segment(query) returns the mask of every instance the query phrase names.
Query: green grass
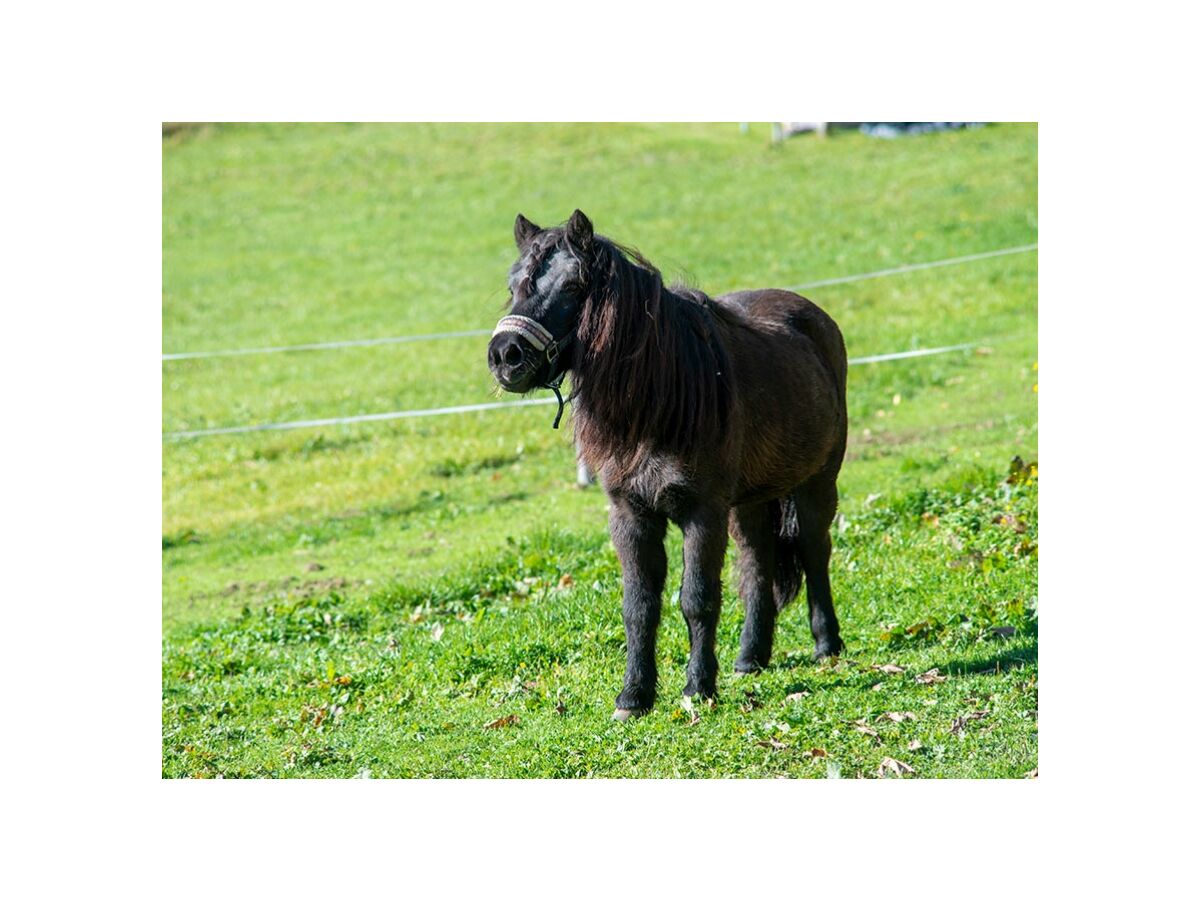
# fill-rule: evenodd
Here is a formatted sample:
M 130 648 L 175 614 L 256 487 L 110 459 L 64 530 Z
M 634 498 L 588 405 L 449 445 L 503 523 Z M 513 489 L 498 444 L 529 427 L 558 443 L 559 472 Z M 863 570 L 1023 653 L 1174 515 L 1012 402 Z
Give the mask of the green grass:
M 679 611 L 665 613 L 660 642 L 660 701 L 651 717 L 621 726 L 607 721 L 623 670 L 618 568 L 606 537 L 603 492 L 576 489 L 569 432 L 550 430 L 550 407 L 163 443 L 163 771 L 165 775 L 706 776 L 875 776 L 885 755 L 912 765 L 917 776 L 1018 776 L 1037 766 L 1037 481 L 1005 482 L 1011 457 L 1037 458 L 1036 254 L 1021 254 L 809 291 L 841 324 L 852 356 L 985 339 L 984 349 L 850 369 L 851 444 L 844 472 L 832 578 L 848 654 L 834 667 L 813 665 L 802 601 L 782 616 L 773 669 L 750 681 L 729 676 L 742 613 L 728 587 L 720 634 L 721 702 L 694 722 L 678 705 L 687 640 Z M 499 315 L 516 211 L 546 225 L 581 207 L 609 234 L 712 293 L 743 286 L 786 285 L 1036 241 L 1036 128 L 1014 125 L 880 142 L 853 134 L 767 146 L 762 126 L 743 136 L 735 126 L 231 126 L 164 139 L 164 353 L 490 327 Z M 480 339 L 163 363 L 163 431 L 480 402 L 492 394 Z M 934 667 L 947 681 L 918 685 L 915 676 Z M 890 676 L 869 667 L 887 662 L 906 670 Z

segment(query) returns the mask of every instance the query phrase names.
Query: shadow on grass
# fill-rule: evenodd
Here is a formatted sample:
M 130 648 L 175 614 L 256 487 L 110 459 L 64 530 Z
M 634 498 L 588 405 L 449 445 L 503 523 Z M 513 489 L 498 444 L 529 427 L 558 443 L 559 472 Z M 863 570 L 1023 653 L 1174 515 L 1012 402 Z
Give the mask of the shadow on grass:
M 984 659 L 963 660 L 959 659 L 948 659 L 945 664 L 945 672 L 955 675 L 990 674 L 1001 674 L 1007 671 L 1038 665 L 1038 647 L 1035 636 L 1034 646 L 1015 647 L 1003 650 Z

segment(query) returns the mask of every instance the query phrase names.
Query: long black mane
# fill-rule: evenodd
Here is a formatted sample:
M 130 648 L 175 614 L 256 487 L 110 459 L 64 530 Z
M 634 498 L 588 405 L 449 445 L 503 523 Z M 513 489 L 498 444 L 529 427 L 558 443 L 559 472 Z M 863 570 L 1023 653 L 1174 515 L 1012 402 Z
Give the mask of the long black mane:
M 705 293 L 676 285 L 666 288 L 659 270 L 637 252 L 597 235 L 590 249 L 589 291 L 578 322 L 572 393 L 577 434 L 586 457 L 609 459 L 623 469 L 635 467 L 645 452 L 653 450 L 672 452 L 686 457 L 700 446 L 710 448 L 725 435 L 733 398 L 732 369 L 715 320 L 720 313 Z

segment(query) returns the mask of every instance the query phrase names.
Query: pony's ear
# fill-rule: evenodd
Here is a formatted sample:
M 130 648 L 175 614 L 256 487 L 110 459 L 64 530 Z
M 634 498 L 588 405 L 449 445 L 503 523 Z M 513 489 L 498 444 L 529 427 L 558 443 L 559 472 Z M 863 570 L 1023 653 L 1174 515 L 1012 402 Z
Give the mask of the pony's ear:
M 514 224 L 514 237 L 518 247 L 522 247 L 532 238 L 541 233 L 542 229 L 527 219 L 522 214 L 518 214 Z
M 593 236 L 593 227 L 591 222 L 581 210 L 576 209 L 569 220 L 567 227 L 568 239 L 582 249 L 589 249 Z

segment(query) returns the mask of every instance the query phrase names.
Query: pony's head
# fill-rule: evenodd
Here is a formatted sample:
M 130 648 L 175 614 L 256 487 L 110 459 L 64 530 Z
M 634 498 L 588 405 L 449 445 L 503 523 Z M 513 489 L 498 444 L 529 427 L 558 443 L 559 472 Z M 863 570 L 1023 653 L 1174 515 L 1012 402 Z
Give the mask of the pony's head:
M 575 335 L 584 302 L 589 293 L 590 261 L 593 245 L 593 224 L 577 209 L 565 225 L 544 230 L 519 214 L 515 220 L 514 235 L 520 255 L 509 271 L 510 313 L 499 321 L 488 346 L 488 365 L 498 384 L 507 391 L 521 393 L 556 383 L 571 366 L 575 349 Z

